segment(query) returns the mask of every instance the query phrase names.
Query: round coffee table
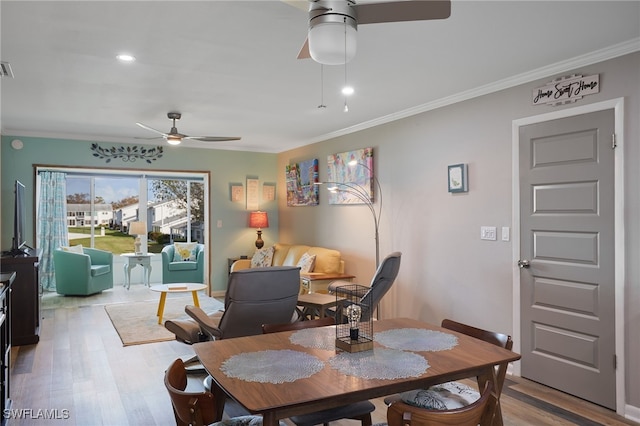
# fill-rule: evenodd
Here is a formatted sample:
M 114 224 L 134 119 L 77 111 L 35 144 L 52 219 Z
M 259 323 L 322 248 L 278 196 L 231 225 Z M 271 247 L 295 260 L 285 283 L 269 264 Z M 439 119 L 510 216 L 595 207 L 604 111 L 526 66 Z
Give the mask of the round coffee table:
M 206 284 L 194 283 L 173 283 L 169 284 L 165 284 L 155 285 L 150 287 L 151 291 L 161 292 L 157 313 L 158 319 L 158 324 L 162 324 L 162 320 L 166 299 L 167 293 L 178 293 L 191 292 L 192 294 L 194 305 L 200 307 L 197 292 L 207 288 Z

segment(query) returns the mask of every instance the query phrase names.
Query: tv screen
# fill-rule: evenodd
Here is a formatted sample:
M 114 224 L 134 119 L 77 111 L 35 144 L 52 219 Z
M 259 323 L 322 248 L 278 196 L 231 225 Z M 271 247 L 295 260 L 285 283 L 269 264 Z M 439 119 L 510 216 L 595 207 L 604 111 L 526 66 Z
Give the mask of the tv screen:
M 15 192 L 14 215 L 14 231 L 12 247 L 12 253 L 18 254 L 26 243 L 26 239 L 25 226 L 26 222 L 25 199 L 25 186 L 20 181 L 16 180 L 15 183 Z

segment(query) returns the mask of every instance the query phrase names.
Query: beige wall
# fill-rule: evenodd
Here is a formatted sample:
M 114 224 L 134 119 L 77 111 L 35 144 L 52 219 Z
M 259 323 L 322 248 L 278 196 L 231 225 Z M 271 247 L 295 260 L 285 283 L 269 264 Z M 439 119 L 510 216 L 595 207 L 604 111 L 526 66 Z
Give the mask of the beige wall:
M 381 257 L 396 249 L 403 253 L 401 270 L 396 284 L 381 306 L 382 317 L 405 316 L 438 323 L 446 316 L 513 335 L 512 274 L 514 266 L 511 241 L 480 241 L 480 226 L 512 227 L 512 121 L 553 111 L 621 97 L 625 97 L 625 217 L 626 253 L 625 316 L 626 402 L 636 416 L 640 413 L 640 366 L 640 298 L 638 260 L 640 256 L 638 219 L 640 215 L 640 195 L 638 188 L 640 92 L 640 54 L 636 53 L 564 73 L 600 74 L 601 91 L 571 105 L 556 107 L 530 105 L 531 90 L 546 83 L 557 75 L 362 131 L 282 153 L 278 157 L 278 189 L 280 225 L 280 241 L 321 245 L 341 250 L 346 261 L 346 271 L 356 275 L 359 283 L 368 284 L 375 270 L 372 214 L 363 206 L 329 206 L 322 188 L 318 207 L 286 207 L 284 168 L 290 162 L 318 158 L 320 163 L 320 180 L 327 180 L 326 158 L 328 154 L 366 147 L 374 147 L 374 169 L 383 189 L 384 203 L 380 229 Z M 469 193 L 452 195 L 447 192 L 447 164 L 469 163 Z

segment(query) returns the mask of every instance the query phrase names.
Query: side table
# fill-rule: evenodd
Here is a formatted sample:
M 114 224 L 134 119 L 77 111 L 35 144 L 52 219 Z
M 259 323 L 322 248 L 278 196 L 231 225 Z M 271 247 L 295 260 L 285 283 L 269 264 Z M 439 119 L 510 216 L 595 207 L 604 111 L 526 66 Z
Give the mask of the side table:
M 301 273 L 301 294 L 320 292 L 318 293 L 328 293 L 327 287 L 334 281 L 338 280 L 350 282 L 356 277 L 354 275 L 340 274 L 310 273 Z
M 298 295 L 298 306 L 302 308 L 298 311 L 304 320 L 308 319 L 311 320 L 315 318 L 322 318 L 326 317 L 327 309 L 336 306 L 339 300 L 343 300 L 342 298 L 338 299 L 335 295 L 318 293 L 309 293 L 305 294 Z
M 143 282 L 145 286 L 150 287 L 150 277 L 152 269 L 151 262 L 151 257 L 154 256 L 154 253 L 141 254 L 131 253 L 124 253 L 120 255 L 120 256 L 125 258 L 124 269 L 124 281 L 123 286 L 129 289 L 130 287 L 130 276 L 131 270 L 138 265 L 142 266 L 144 270 L 145 274 L 143 276 Z

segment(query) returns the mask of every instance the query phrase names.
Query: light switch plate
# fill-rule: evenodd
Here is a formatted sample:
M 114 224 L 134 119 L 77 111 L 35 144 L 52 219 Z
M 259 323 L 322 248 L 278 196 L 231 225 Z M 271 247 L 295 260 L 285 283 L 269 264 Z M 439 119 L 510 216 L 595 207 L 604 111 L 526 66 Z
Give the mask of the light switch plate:
M 509 241 L 510 239 L 510 228 L 508 227 L 502 227 L 502 233 L 501 238 L 502 236 L 502 241 Z
M 482 226 L 481 229 L 481 240 L 490 240 L 494 241 L 497 239 L 496 235 L 497 231 L 497 227 L 486 226 Z

